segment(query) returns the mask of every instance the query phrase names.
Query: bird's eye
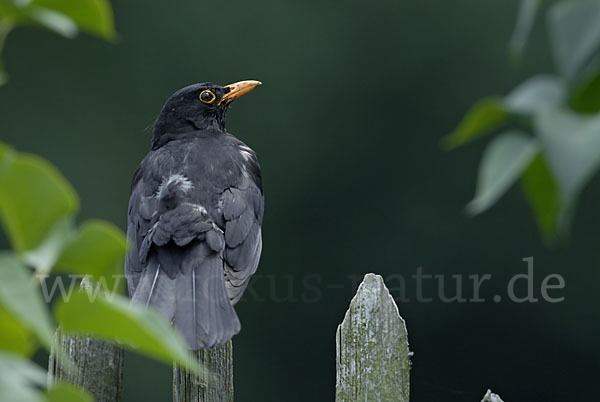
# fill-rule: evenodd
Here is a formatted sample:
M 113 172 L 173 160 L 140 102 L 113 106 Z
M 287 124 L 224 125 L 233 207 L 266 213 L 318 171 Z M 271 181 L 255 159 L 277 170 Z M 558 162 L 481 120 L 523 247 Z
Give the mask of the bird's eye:
M 200 93 L 199 98 L 203 103 L 210 104 L 216 99 L 216 97 L 212 91 L 208 90 L 205 90 Z

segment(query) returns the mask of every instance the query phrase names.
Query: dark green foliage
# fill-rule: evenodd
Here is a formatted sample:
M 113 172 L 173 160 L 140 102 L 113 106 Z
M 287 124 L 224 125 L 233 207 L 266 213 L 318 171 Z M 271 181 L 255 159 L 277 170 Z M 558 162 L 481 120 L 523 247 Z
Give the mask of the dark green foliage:
M 509 141 L 505 132 L 492 142 L 482 158 L 475 199 L 469 204 L 468 209 L 473 214 L 481 213 L 494 204 L 519 176 L 523 191 L 534 213 L 542 236 L 546 243 L 551 243 L 558 237 L 568 233 L 571 218 L 581 192 L 598 168 L 600 160 L 600 64 L 597 57 L 600 44 L 600 2 L 593 0 L 567 0 L 554 3 L 547 10 L 547 23 L 551 48 L 559 76 L 539 75 L 528 80 L 503 99 L 487 98 L 477 103 L 465 116 L 455 131 L 443 141 L 453 147 L 465 144 L 485 134 L 496 132 L 500 126 L 506 125 L 522 129 L 531 135 L 520 133 L 520 141 Z M 522 0 L 517 25 L 510 43 L 512 55 L 521 56 L 541 1 L 536 0 Z
M 79 31 L 84 31 L 105 39 L 113 39 L 117 36 L 114 27 L 112 11 L 109 0 L 33 0 L 29 1 L 9 0 L 0 0 L 0 55 L 7 36 L 16 27 L 27 25 L 41 26 L 67 38 L 71 38 L 77 35 Z M 7 77 L 0 61 L 0 86 L 6 81 Z

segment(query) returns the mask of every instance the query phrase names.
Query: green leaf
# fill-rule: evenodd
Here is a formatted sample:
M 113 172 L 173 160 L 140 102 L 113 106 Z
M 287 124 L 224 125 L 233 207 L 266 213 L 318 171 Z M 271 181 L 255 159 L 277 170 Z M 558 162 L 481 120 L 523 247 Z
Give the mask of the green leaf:
M 36 6 L 32 4 L 22 10 L 30 17 L 30 18 L 48 29 L 57 33 L 67 38 L 74 38 L 78 33 L 78 28 L 76 23 L 70 18 L 62 13 L 46 8 Z
M 567 205 L 574 202 L 578 194 L 600 165 L 600 116 L 591 117 L 577 114 L 560 108 L 551 108 L 540 111 L 534 118 L 534 126 L 536 134 L 543 145 L 550 168 L 556 178 L 563 200 Z
M 8 153 L 12 152 L 12 147 L 11 147 L 7 144 L 0 142 L 0 160 L 4 158 L 5 158 Z
M 71 385 L 60 383 L 52 385 L 46 394 L 42 393 L 41 388 L 45 387 L 48 380 L 48 376 L 47 372 L 35 364 L 26 359 L 22 356 L 11 352 L 0 351 L 0 401 L 21 402 L 92 402 L 93 398 L 86 392 L 78 389 Z
M 552 244 L 559 233 L 559 222 L 563 213 L 561 198 L 557 184 L 542 152 L 539 152 L 531 162 L 524 172 L 520 179 L 521 188 L 533 212 L 542 238 L 547 245 Z
M 114 25 L 112 10 L 110 4 L 107 0 L 33 0 L 33 5 L 53 10 L 62 14 L 67 17 L 75 23 L 79 29 L 106 39 L 114 39 L 116 36 Z
M 118 285 L 122 284 L 124 260 L 127 244 L 124 233 L 115 226 L 106 222 L 94 220 L 82 224 L 75 238 L 63 251 L 57 263 L 57 269 L 69 272 L 92 276 L 95 281 L 109 290 L 116 290 Z
M 480 166 L 477 188 L 475 197 L 467 206 L 467 211 L 472 214 L 478 214 L 486 210 L 498 200 L 518 178 L 538 151 L 539 147 L 535 139 L 521 132 L 512 131 L 501 134 L 492 141 L 484 153 Z
M 26 269 L 15 256 L 8 253 L 0 253 L 0 305 L 9 313 L 32 331 L 43 345 L 49 350 L 53 341 L 53 336 L 55 328 L 50 317 L 47 307 L 43 300 L 34 280 L 28 273 Z
M 446 148 L 451 149 L 466 144 L 499 127 L 508 120 L 509 115 L 504 108 L 503 102 L 500 98 L 494 97 L 489 97 L 479 101 L 474 105 L 470 109 L 454 131 L 442 139 L 442 143 Z
M 27 24 L 37 24 L 68 38 L 72 38 L 79 32 L 76 23 L 69 17 L 61 12 L 45 7 L 34 4 L 36 1 L 28 0 L 0 0 L 0 26 L 3 25 L 11 27 Z
M 6 39 L 8 35 L 11 31 L 13 27 L 13 23 L 6 17 L 2 17 L 3 13 L 3 9 L 0 1 L 0 56 L 3 50 Z M 0 87 L 8 80 L 8 76 L 5 72 L 3 63 L 0 58 Z
M 39 390 L 39 388 L 45 386 L 47 379 L 47 373 L 37 365 L 17 354 L 6 352 L 0 352 L 0 401 L 23 402 L 44 402 L 45 398 Z
M 519 10 L 516 23 L 509 42 L 509 53 L 512 59 L 518 60 L 521 58 L 527 43 L 529 37 L 535 22 L 536 16 L 541 4 L 541 0 L 520 0 Z
M 18 353 L 27 357 L 31 356 L 35 350 L 36 346 L 35 340 L 28 328 L 22 324 L 4 309 L 0 307 L 0 332 L 3 336 L 0 336 L 0 350 L 9 350 Z
M 116 36 L 112 9 L 108 0 L 0 0 L 0 55 L 7 35 L 16 26 L 26 24 L 37 24 L 68 38 L 73 38 L 82 30 L 108 40 L 114 40 Z M 0 59 L 0 86 L 7 82 L 8 76 L 4 71 L 2 62 Z
M 13 21 L 17 20 L 18 22 L 18 17 L 22 14 L 15 4 L 17 2 L 14 0 L 0 0 L 0 21 Z
M 600 68 L 589 76 L 572 91 L 570 102 L 570 106 L 577 112 L 581 113 L 592 114 L 600 112 Z
M 50 230 L 42 242 L 34 249 L 25 252 L 22 256 L 23 261 L 36 269 L 36 273 L 40 275 L 47 275 L 55 264 L 66 244 L 74 237 L 73 220 L 72 216 L 67 216 L 56 223 Z
M 26 154 L 18 154 L 9 166 L 0 172 L 0 215 L 2 222 L 14 249 L 19 253 L 36 248 L 60 220 L 75 213 L 79 203 L 77 195 L 71 186 L 55 167 L 45 160 L 37 156 Z
M 94 398 L 86 391 L 82 389 L 76 387 L 70 384 L 62 383 L 57 383 L 52 385 L 46 394 L 46 400 L 49 402 L 93 402 Z
M 563 1 L 556 4 L 551 8 L 548 14 L 549 29 L 552 49 L 555 61 L 561 73 L 568 78 L 573 78 L 585 63 L 589 61 L 593 53 L 600 45 L 600 2 L 596 0 L 580 0 L 578 1 Z
M 538 75 L 530 78 L 518 86 L 504 98 L 504 104 L 506 109 L 512 113 L 524 115 L 530 115 L 545 107 L 559 105 L 565 102 L 566 94 L 566 86 L 561 78 L 551 75 Z
M 111 295 L 112 302 L 108 296 L 101 292 L 94 294 L 83 291 L 74 294 L 68 302 L 61 302 L 55 309 L 55 317 L 65 331 L 89 334 L 99 338 L 114 342 L 118 341 L 131 349 L 170 364 L 174 361 L 183 366 L 195 370 L 194 359 L 188 350 L 185 342 L 181 336 L 169 323 L 166 319 L 152 309 L 144 306 L 132 304 L 127 298 L 117 295 Z
M 13 148 L 6 144 L 0 142 L 0 175 L 11 165 L 15 158 L 16 154 Z

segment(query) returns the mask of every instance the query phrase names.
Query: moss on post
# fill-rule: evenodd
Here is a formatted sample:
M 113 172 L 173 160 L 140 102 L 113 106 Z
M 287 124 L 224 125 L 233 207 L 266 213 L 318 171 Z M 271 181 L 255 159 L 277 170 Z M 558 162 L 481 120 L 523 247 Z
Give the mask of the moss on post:
M 64 333 L 59 329 L 56 333 L 57 343 L 64 352 L 66 356 L 58 355 L 54 349 L 50 353 L 49 366 L 49 381 L 65 381 L 81 387 L 90 392 L 95 398 L 96 402 L 121 402 L 122 390 L 123 350 L 115 345 L 84 336 L 77 336 Z M 65 370 L 64 358 L 69 358 L 74 364 L 74 369 Z
M 198 377 L 174 365 L 173 388 L 173 400 L 176 402 L 232 402 L 234 393 L 233 386 L 233 349 L 231 340 L 224 345 L 213 349 L 196 351 L 195 355 L 202 372 L 207 374 Z
M 409 380 L 410 354 L 405 323 L 399 314 L 398 309 L 381 276 L 367 273 L 352 301 L 343 321 L 338 327 L 336 339 L 337 354 L 336 365 L 337 370 L 336 395 L 336 402 L 387 401 L 409 402 Z

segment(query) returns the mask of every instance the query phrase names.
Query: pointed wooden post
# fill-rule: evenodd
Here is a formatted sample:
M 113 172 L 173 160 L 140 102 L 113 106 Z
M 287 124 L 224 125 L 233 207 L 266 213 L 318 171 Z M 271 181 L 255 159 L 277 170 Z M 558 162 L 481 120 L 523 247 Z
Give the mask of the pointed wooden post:
M 65 381 L 81 387 L 90 392 L 95 398 L 96 402 L 121 402 L 122 392 L 123 350 L 115 345 L 84 336 L 77 336 L 64 333 L 59 329 L 56 333 L 56 344 L 61 347 L 66 356 L 58 355 L 54 349 L 51 352 L 49 362 L 49 381 Z M 69 358 L 74 364 L 74 368 L 70 370 L 65 370 L 64 358 Z
M 499 395 L 492 393 L 492 391 L 488 389 L 481 402 L 503 402 Z
M 234 389 L 233 388 L 233 348 L 231 340 L 224 345 L 217 348 L 206 350 L 201 350 L 194 352 L 199 365 L 203 369 L 200 371 L 210 374 L 199 377 L 180 368 L 175 365 L 173 379 L 173 398 L 174 402 L 233 402 Z
M 342 323 L 338 326 L 336 338 L 337 359 L 336 402 L 395 402 L 409 402 L 409 382 L 410 354 L 405 323 L 399 314 L 398 309 L 381 276 L 373 274 L 367 274 L 353 299 Z

